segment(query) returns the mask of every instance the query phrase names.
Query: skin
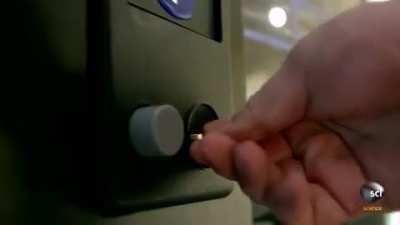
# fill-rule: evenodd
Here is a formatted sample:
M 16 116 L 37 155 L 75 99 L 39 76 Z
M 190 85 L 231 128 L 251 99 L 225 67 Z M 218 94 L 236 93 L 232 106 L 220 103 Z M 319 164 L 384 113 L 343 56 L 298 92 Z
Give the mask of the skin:
M 400 69 L 400 4 L 398 0 L 387 3 L 366 4 L 340 15 L 319 28 L 299 42 L 275 76 L 256 94 L 251 98 L 244 109 L 228 120 L 219 120 L 206 125 L 204 139 L 193 144 L 191 148 L 191 156 L 200 163 L 210 166 L 219 174 L 227 178 L 238 181 L 245 193 L 257 202 L 268 205 L 285 225 L 336 225 L 361 214 L 365 203 L 360 196 L 360 187 L 368 181 L 379 181 L 385 188 L 385 198 L 378 203 L 388 209 L 400 209 L 400 197 L 396 192 L 400 187 L 400 177 L 397 173 L 400 168 Z

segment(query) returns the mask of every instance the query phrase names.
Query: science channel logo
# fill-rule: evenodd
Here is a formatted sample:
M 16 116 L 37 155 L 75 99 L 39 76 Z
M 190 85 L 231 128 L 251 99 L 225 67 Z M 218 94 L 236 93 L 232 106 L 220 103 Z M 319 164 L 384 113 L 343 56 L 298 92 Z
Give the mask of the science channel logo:
M 384 187 L 380 184 L 377 182 L 368 182 L 361 187 L 360 193 L 362 198 L 368 203 L 373 203 L 383 199 L 384 195 Z

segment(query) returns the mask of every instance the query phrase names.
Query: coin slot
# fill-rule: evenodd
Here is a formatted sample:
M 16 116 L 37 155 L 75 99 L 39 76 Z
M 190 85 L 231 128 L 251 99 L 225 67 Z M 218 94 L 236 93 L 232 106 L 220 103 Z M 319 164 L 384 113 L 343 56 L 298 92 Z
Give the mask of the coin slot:
M 208 123 L 216 120 L 219 118 L 217 113 L 212 106 L 204 103 L 200 103 L 202 104 L 197 104 L 191 107 L 189 111 L 185 114 L 185 143 L 183 149 L 180 154 L 187 160 L 198 166 L 200 166 L 190 158 L 189 153 L 190 145 L 196 140 L 202 139 L 204 132 L 204 126 Z

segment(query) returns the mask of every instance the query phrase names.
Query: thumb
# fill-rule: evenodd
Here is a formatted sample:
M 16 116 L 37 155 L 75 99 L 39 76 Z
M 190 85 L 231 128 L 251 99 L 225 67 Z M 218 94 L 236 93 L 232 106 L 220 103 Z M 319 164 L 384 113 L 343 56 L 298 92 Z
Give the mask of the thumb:
M 248 102 L 245 108 L 237 114 L 233 116 L 231 125 L 226 130 L 227 134 L 238 140 L 257 140 L 264 137 L 269 134 L 281 131 L 289 127 L 304 118 L 306 112 L 307 98 L 307 93 L 305 85 L 304 76 L 303 72 L 294 72 L 287 66 L 283 66 L 278 73 L 259 90 Z

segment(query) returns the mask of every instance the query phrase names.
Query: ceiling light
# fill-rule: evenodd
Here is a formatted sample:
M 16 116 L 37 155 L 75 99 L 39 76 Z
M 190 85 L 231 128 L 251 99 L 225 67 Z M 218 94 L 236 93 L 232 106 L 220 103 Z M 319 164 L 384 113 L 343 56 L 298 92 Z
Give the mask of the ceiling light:
M 270 9 L 268 15 L 269 22 L 273 27 L 280 28 L 285 26 L 287 22 L 287 12 L 281 7 L 274 7 Z

